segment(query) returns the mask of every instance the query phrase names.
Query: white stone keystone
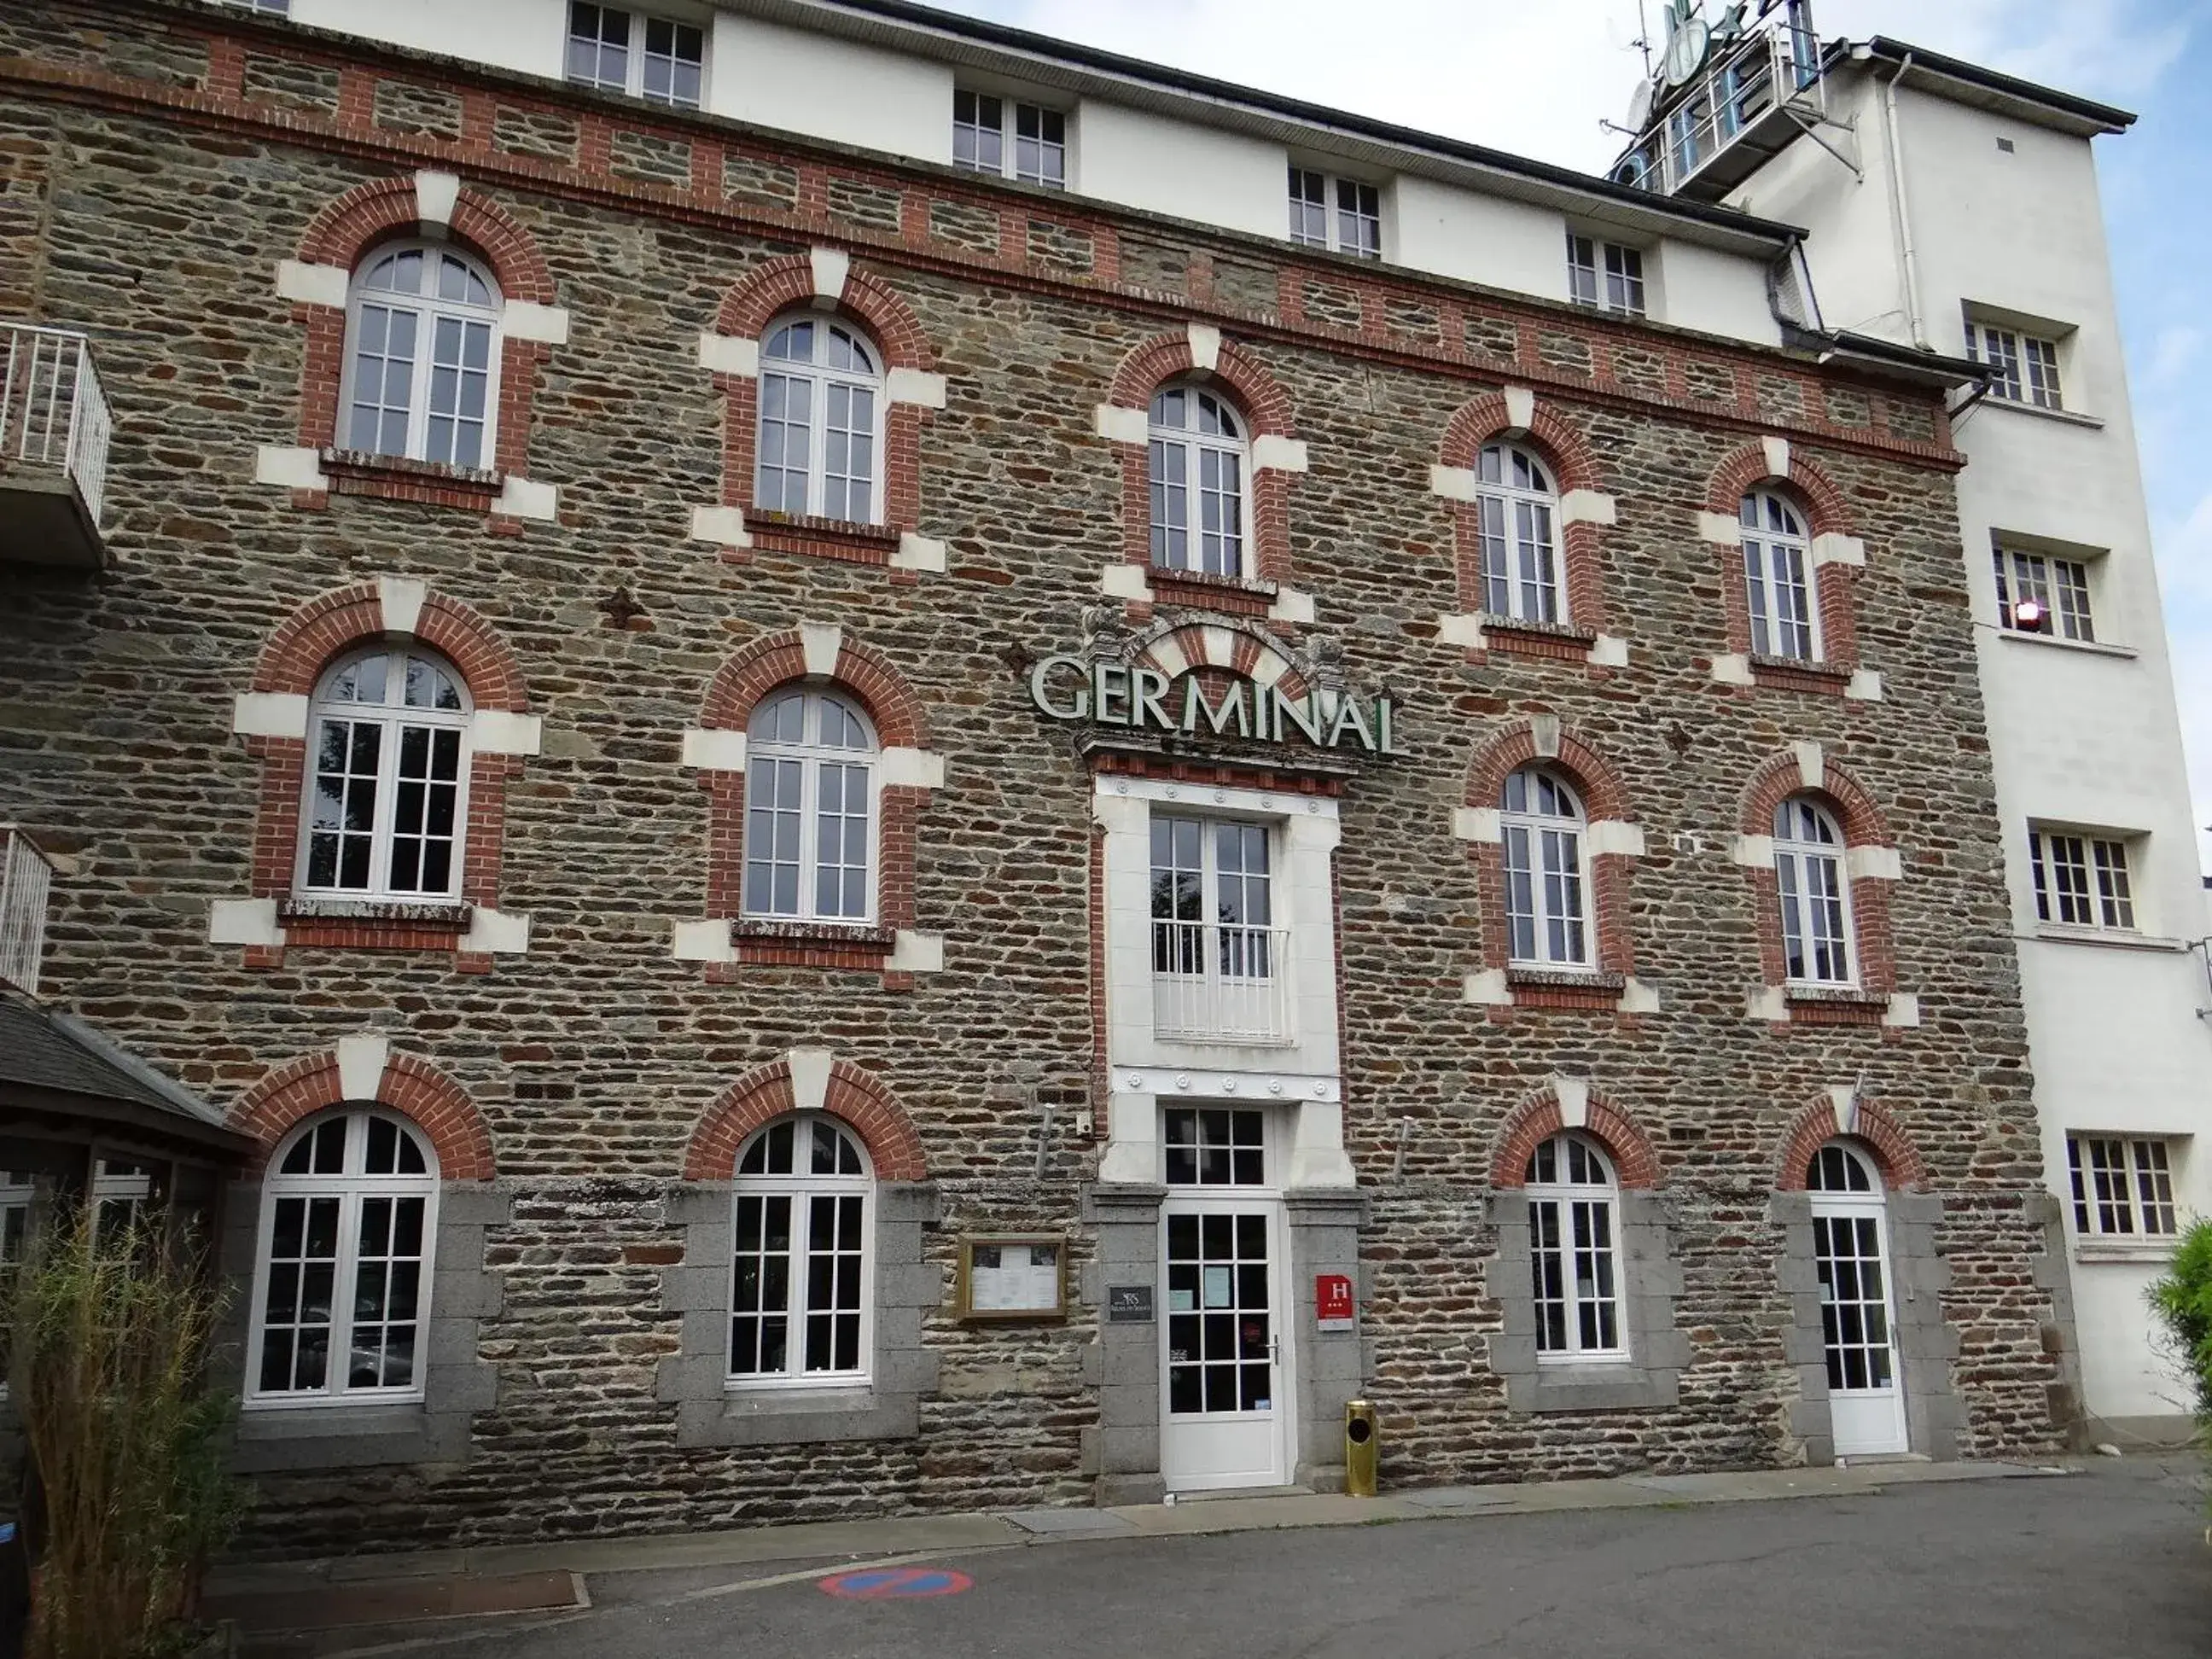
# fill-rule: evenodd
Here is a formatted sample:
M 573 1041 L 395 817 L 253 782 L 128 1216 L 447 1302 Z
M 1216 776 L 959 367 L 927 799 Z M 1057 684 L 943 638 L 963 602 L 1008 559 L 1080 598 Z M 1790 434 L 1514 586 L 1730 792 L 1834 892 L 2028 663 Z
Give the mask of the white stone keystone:
M 789 1073 L 794 1109 L 802 1111 L 820 1111 L 823 1107 L 834 1057 L 829 1051 L 817 1048 L 796 1048 L 787 1053 L 786 1061 Z
M 1559 1107 L 1562 1127 L 1575 1129 L 1584 1127 L 1588 1121 L 1589 1084 L 1587 1079 L 1555 1074 L 1550 1081 Z
M 1837 1133 L 1840 1135 L 1853 1135 L 1857 1130 L 1857 1102 L 1856 1086 L 1851 1085 L 1834 1085 L 1828 1087 Z
M 834 301 L 841 298 L 847 283 L 850 265 L 849 255 L 842 250 L 817 246 L 810 251 L 810 259 L 815 295 L 821 300 Z
M 1560 720 L 1557 715 L 1549 714 L 1538 714 L 1530 718 L 1531 741 L 1535 754 L 1540 757 L 1556 759 L 1560 752 L 1562 732 Z
M 834 677 L 842 648 L 842 631 L 838 625 L 802 622 L 799 628 L 805 670 L 808 675 L 823 678 Z
M 1218 371 L 1222 339 L 1218 327 L 1194 321 L 1188 325 L 1188 336 L 1194 368 L 1210 374 Z
M 1802 787 L 1809 791 L 1824 788 L 1825 773 L 1825 757 L 1821 745 L 1815 740 L 1797 740 L 1792 746 Z
M 383 631 L 387 635 L 414 635 L 418 629 L 422 609 L 428 597 L 428 585 L 421 580 L 384 575 L 377 580 Z
M 336 1045 L 341 1098 L 349 1102 L 370 1102 L 380 1098 L 380 1084 L 389 1060 L 389 1042 L 382 1034 L 367 1033 L 340 1037 Z
M 453 173 L 424 168 L 415 173 L 416 217 L 422 225 L 441 229 L 450 227 L 461 183 Z
M 1525 431 L 1532 427 L 1534 415 L 1534 392 L 1529 388 L 1509 386 L 1503 389 L 1503 398 L 1506 409 L 1509 425 L 1515 430 Z
M 1787 440 L 1778 436 L 1765 436 L 1760 441 L 1768 473 L 1772 477 L 1787 480 L 1790 477 L 1791 463 L 1790 447 Z

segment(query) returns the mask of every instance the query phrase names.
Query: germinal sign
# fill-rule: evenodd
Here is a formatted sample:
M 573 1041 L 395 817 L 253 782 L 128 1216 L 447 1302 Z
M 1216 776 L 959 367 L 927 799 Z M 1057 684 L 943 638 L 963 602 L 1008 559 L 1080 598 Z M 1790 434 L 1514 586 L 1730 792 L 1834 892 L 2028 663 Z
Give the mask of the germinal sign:
M 1031 701 L 1040 712 L 1055 720 L 1189 736 L 1212 735 L 1396 756 L 1390 698 L 1316 687 L 1301 698 L 1244 677 L 1234 678 L 1214 696 L 1194 673 L 1176 679 L 1157 669 L 1056 655 L 1037 663 L 1028 680 Z

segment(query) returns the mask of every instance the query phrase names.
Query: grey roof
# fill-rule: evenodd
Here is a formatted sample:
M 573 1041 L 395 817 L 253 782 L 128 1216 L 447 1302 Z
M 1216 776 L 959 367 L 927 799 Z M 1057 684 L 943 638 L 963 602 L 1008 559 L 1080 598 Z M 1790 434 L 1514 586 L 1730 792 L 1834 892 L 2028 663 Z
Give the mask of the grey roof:
M 1900 67 L 1909 64 L 1918 73 L 1948 84 L 1949 90 L 1962 101 L 1981 105 L 2000 112 L 2031 118 L 2039 114 L 2057 119 L 2045 122 L 2087 136 L 2097 133 L 2116 134 L 2126 131 L 2137 118 L 2131 112 L 2042 85 L 1886 36 L 1875 35 L 1857 47 L 1846 40 L 1832 48 L 1832 59 L 1861 52 Z
M 208 1127 L 226 1127 L 223 1115 L 143 1060 L 72 1016 L 12 996 L 0 996 L 0 1092 L 13 1085 L 137 1106 Z

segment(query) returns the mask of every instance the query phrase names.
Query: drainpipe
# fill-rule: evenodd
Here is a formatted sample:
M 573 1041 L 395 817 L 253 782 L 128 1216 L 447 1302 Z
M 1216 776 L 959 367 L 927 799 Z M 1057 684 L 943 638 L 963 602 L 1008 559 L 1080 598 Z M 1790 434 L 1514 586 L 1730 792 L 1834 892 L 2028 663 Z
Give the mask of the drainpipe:
M 1891 185 L 1893 233 L 1901 260 L 1905 304 L 1913 346 L 1929 350 L 1921 301 L 1918 262 L 1906 197 L 1897 114 L 1896 84 L 1912 66 L 1913 56 L 1909 51 L 1893 73 L 1883 84 L 1883 112 Z

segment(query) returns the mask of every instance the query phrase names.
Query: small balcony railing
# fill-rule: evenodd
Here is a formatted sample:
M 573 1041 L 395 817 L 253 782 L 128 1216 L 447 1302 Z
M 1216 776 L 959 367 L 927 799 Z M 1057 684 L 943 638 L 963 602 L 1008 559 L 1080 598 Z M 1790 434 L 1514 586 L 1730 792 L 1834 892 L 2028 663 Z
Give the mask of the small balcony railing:
M 1164 1039 L 1240 1045 L 1284 1045 L 1296 1039 L 1292 995 L 1291 929 L 1236 924 L 1155 920 L 1153 926 L 1154 1036 Z
M 1681 193 L 1744 140 L 1741 166 L 1722 169 L 1716 188 L 1740 183 L 1740 173 L 1775 151 L 1791 126 L 1790 113 L 1796 111 L 1800 128 L 1826 112 L 1819 40 L 1808 28 L 1791 25 L 1778 13 L 1771 23 L 1738 40 L 1716 46 L 1707 64 L 1685 88 L 1662 95 L 1649 131 L 1614 165 L 1613 178 L 1665 196 Z
M 45 854 L 27 836 L 12 827 L 0 826 L 0 982 L 32 996 L 37 994 L 44 946 L 52 864 Z
M 0 406 L 0 466 L 18 477 L 52 473 L 73 488 L 88 522 L 83 526 L 96 541 L 102 515 L 112 418 L 85 333 L 17 323 L 0 323 L 5 357 L 4 406 Z M 50 531 L 47 545 L 33 544 L 27 535 L 14 551 L 21 557 L 39 562 L 79 562 L 84 550 L 52 545 Z

